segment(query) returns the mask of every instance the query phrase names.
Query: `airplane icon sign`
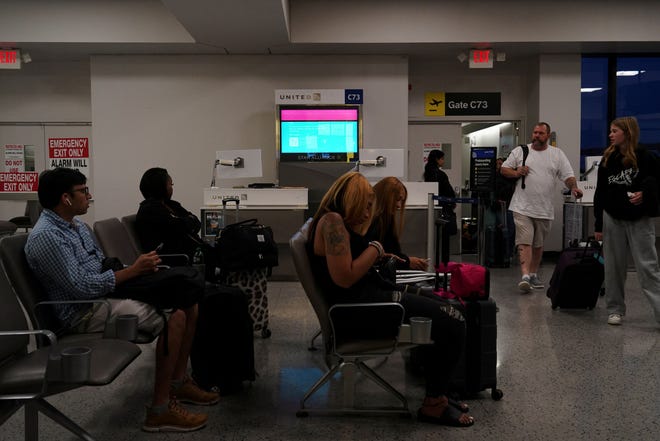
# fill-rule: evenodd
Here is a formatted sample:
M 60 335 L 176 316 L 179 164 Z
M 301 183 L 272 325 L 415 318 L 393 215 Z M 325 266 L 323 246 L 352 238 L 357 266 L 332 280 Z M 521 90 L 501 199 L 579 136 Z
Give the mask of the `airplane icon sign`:
M 425 93 L 425 116 L 445 116 L 445 92 L 431 92 L 429 93 Z

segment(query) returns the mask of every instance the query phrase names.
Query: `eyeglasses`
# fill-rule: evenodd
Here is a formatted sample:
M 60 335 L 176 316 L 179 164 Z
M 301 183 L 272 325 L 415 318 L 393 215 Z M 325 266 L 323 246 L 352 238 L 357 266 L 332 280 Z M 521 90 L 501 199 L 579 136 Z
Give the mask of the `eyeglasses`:
M 89 193 L 89 187 L 85 186 L 84 188 L 72 189 L 71 192 L 79 192 L 85 195 L 88 195 Z

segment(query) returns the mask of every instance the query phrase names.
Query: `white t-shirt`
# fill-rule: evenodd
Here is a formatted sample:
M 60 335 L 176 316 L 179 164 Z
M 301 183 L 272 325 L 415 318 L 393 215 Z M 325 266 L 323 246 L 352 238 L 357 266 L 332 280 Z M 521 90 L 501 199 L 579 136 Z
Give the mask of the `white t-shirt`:
M 557 178 L 563 183 L 567 179 L 575 175 L 566 156 L 561 149 L 550 146 L 542 151 L 535 150 L 528 143 L 529 153 L 525 165 L 529 167 L 529 173 L 525 179 L 525 189 L 521 188 L 522 179 L 518 179 L 515 191 L 510 204 L 509 209 L 513 211 L 533 218 L 554 220 L 553 193 Z M 523 152 L 519 145 L 510 154 L 501 166 L 515 169 L 522 165 Z

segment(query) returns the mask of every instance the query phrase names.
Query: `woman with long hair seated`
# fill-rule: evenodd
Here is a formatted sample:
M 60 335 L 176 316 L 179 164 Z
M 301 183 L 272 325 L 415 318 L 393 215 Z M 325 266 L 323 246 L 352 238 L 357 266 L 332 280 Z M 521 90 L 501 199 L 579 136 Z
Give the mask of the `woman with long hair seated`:
M 331 303 L 386 302 L 399 302 L 405 309 L 404 321 L 408 322 L 411 316 L 420 316 L 432 318 L 431 338 L 434 344 L 422 346 L 426 384 L 426 395 L 418 412 L 418 420 L 439 424 L 463 427 L 471 426 L 475 421 L 467 412 L 467 405 L 448 401 L 447 390 L 449 381 L 463 349 L 465 338 L 465 326 L 463 318 L 453 307 L 432 299 L 403 292 L 395 286 L 385 287 L 374 278 L 371 268 L 383 258 L 389 258 L 392 254 L 385 253 L 381 244 L 376 241 L 370 241 L 364 236 L 371 223 L 375 202 L 374 190 L 364 176 L 356 172 L 349 172 L 338 178 L 324 196 L 310 228 L 309 251 L 312 270 L 319 285 L 325 288 L 325 294 Z
M 397 177 L 385 177 L 373 186 L 376 198 L 376 207 L 372 223 L 366 236 L 381 243 L 386 251 L 394 254 L 401 259 L 396 265 L 398 269 L 428 270 L 428 259 L 405 255 L 401 248 L 400 239 L 404 223 L 405 206 L 408 194 L 405 186 Z

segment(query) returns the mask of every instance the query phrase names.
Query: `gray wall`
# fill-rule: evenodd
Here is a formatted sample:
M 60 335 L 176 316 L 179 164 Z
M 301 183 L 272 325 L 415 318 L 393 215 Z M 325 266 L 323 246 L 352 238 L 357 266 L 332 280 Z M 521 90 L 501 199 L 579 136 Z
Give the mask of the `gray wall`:
M 202 188 L 209 185 L 211 165 L 217 149 L 261 148 L 264 174 L 262 181 L 274 181 L 277 176 L 275 154 L 274 89 L 323 89 L 363 88 L 365 93 L 364 116 L 364 147 L 369 148 L 407 148 L 408 121 L 423 120 L 423 95 L 428 91 L 502 92 L 502 116 L 497 119 L 548 120 L 557 131 L 559 143 L 577 170 L 579 153 L 579 111 L 580 55 L 546 55 L 545 56 L 496 64 L 494 69 L 485 71 L 468 70 L 466 65 L 423 60 L 411 60 L 397 56 L 96 56 L 90 62 L 34 62 L 17 71 L 0 71 L 0 122 L 59 122 L 92 121 L 92 167 L 95 204 L 92 220 L 134 212 L 141 197 L 137 187 L 140 176 L 146 168 L 158 165 L 169 169 L 175 180 L 175 197 L 192 210 L 202 204 Z M 21 214 L 24 206 L 12 201 L 0 201 L 0 213 L 5 218 Z M 246 179 L 228 184 L 246 184 L 257 179 Z
M 258 148 L 262 150 L 263 178 L 224 182 L 222 185 L 276 180 L 274 89 L 333 89 L 364 88 L 363 142 L 365 147 L 399 148 L 405 144 L 407 133 L 407 59 L 399 56 L 305 56 L 159 56 L 143 57 L 121 56 L 99 56 L 92 59 L 91 75 L 96 199 L 96 217 L 101 218 L 135 211 L 139 201 L 138 182 L 144 170 L 153 166 L 163 166 L 170 171 L 175 183 L 175 197 L 192 210 L 202 204 L 202 188 L 209 185 L 211 168 L 216 150 Z

